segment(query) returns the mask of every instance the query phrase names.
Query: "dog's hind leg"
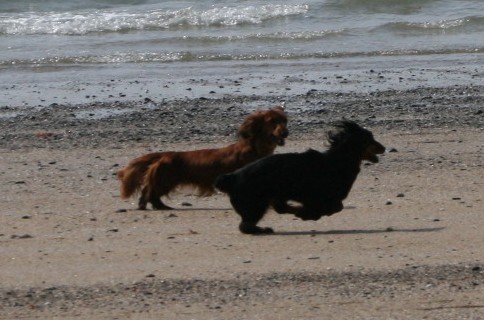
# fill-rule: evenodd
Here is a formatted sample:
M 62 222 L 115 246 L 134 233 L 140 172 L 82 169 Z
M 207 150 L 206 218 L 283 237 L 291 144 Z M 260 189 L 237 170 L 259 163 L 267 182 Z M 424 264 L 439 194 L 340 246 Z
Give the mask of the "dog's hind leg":
M 159 197 L 152 197 L 150 201 L 154 210 L 172 210 L 173 208 L 165 204 L 161 201 Z
M 144 186 L 142 190 L 142 194 L 139 203 L 139 209 L 146 208 L 147 202 L 151 203 L 154 210 L 168 210 L 173 209 L 163 203 L 160 199 L 162 196 L 167 195 L 177 186 L 176 174 L 174 171 L 171 159 L 167 158 L 163 158 L 151 165 L 145 176 Z
M 272 206 L 275 211 L 280 214 L 294 214 L 300 211 L 303 208 L 300 206 L 295 206 L 289 205 L 285 199 L 273 199 L 271 203 Z
M 260 201 L 260 200 L 249 203 L 235 197 L 231 197 L 231 202 L 235 210 L 241 217 L 241 221 L 239 225 L 239 229 L 242 233 L 247 234 L 270 234 L 274 232 L 272 228 L 266 228 L 258 227 L 257 224 L 262 218 L 266 211 L 269 206 L 268 201 Z
M 138 208 L 140 210 L 146 210 L 147 204 L 148 202 L 151 203 L 153 209 L 156 210 L 169 210 L 173 209 L 165 204 L 161 201 L 160 196 L 158 196 L 152 192 L 149 188 L 145 187 L 142 190 L 140 198 L 139 197 Z
M 145 193 L 143 188 L 141 196 L 139 197 L 138 206 L 138 210 L 146 210 L 147 204 L 147 200 L 145 198 L 144 193 Z

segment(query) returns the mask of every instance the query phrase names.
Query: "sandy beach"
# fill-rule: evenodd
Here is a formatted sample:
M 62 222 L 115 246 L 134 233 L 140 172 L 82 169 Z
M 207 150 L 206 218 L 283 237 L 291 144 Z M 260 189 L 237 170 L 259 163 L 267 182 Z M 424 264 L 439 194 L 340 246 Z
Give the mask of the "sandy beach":
M 2 198 L 0 205 L 0 319 L 484 319 L 484 195 L 484 86 L 449 86 L 378 91 L 370 93 L 309 91 L 299 94 L 277 96 L 241 95 L 161 101 L 143 98 L 138 101 L 55 105 L 43 108 L 0 106 L 0 191 Z M 271 211 L 259 225 L 274 227 L 275 235 L 250 236 L 239 233 L 237 216 L 223 193 L 205 198 L 196 197 L 191 190 L 181 190 L 166 201 L 177 210 L 169 211 L 136 211 L 136 199 L 121 201 L 118 189 L 117 170 L 139 155 L 157 150 L 185 150 L 226 145 L 234 141 L 237 127 L 252 109 L 269 107 L 282 101 L 287 104 L 290 135 L 285 146 L 278 148 L 277 152 L 303 151 L 309 148 L 324 150 L 324 134 L 335 120 L 345 117 L 366 126 L 388 149 L 376 165 L 365 164 L 341 212 L 315 222 L 304 222 L 289 215 L 281 216 Z

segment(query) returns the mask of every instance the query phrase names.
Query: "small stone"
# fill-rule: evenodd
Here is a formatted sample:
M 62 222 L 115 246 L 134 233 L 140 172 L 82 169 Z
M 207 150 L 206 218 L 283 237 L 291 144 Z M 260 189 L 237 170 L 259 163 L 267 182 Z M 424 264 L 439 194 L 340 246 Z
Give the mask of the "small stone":
M 393 204 L 392 201 L 388 200 L 387 200 L 385 204 L 386 205 L 392 205 Z
M 181 205 L 184 206 L 192 206 L 192 204 L 188 202 L 182 202 Z
M 23 234 L 25 235 L 13 235 L 12 234 L 11 239 L 27 239 L 32 238 L 34 237 L 28 234 Z
M 392 153 L 396 153 L 399 151 L 395 148 L 391 148 L 387 151 L 389 152 Z
M 405 194 L 404 193 L 400 193 L 396 195 L 398 196 L 396 197 L 401 197 L 399 198 L 404 197 L 405 197 Z
M 119 213 L 123 213 L 127 212 L 127 209 L 118 209 L 114 212 Z

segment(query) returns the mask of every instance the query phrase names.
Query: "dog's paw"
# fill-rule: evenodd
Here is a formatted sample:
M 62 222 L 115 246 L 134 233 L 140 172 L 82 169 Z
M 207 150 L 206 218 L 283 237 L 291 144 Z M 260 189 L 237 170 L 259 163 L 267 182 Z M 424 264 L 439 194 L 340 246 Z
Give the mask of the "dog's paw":
M 314 221 L 315 221 L 319 220 L 321 217 L 311 217 L 307 218 L 301 219 L 307 221 L 309 220 Z
M 239 225 L 239 229 L 242 233 L 247 234 L 259 235 L 264 234 L 270 234 L 274 233 L 274 230 L 271 228 L 262 228 L 257 226 L 244 223 L 242 223 Z
M 300 219 L 305 221 L 310 220 L 311 220 L 315 221 L 320 219 L 322 215 L 323 214 L 316 213 L 312 213 L 310 214 L 306 212 L 307 213 L 302 214 L 300 213 L 295 215 Z
M 267 227 L 265 228 L 261 228 L 263 232 L 261 233 L 266 234 L 273 234 L 274 232 L 275 231 L 271 228 Z

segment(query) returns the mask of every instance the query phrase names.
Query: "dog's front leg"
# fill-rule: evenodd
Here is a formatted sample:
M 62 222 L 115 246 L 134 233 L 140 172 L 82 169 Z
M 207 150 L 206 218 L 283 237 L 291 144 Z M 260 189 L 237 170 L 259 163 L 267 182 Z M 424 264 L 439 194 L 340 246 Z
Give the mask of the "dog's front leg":
M 339 212 L 343 209 L 343 205 L 341 201 L 326 202 L 323 201 L 319 203 L 304 204 L 303 206 L 295 215 L 303 220 L 319 220 L 323 216 L 330 216 L 335 213 Z
M 299 209 L 295 214 L 295 216 L 303 220 L 313 220 L 315 221 L 320 219 L 322 215 L 314 208 L 304 205 L 304 206 Z
M 330 216 L 334 214 L 343 210 L 343 203 L 340 201 L 332 201 L 334 202 L 329 202 L 322 208 L 321 213 L 322 215 L 326 216 Z

